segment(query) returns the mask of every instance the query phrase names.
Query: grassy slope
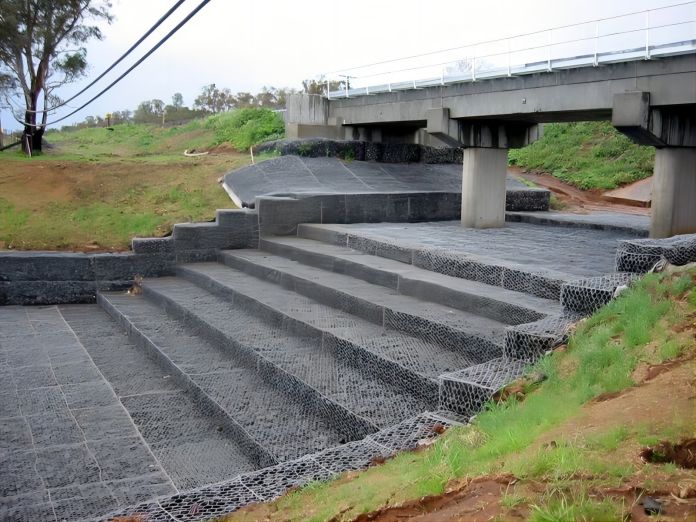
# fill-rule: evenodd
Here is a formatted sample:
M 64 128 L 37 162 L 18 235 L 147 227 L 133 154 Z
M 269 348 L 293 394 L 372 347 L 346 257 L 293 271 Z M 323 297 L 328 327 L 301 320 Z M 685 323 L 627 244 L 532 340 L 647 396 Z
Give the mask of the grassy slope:
M 215 142 L 215 133 L 200 122 L 194 122 L 184 127 L 164 129 L 145 125 L 118 125 L 111 131 L 101 128 L 83 129 L 72 132 L 50 133 L 46 138 L 52 146 L 44 155 L 29 159 L 16 152 L 5 152 L 0 158 L 0 248 L 39 249 L 111 249 L 120 250 L 128 248 L 131 237 L 167 234 L 174 223 L 212 219 L 216 208 L 229 208 L 234 206 L 217 182 L 218 176 L 248 163 L 247 156 L 232 151 L 194 158 L 183 157 L 183 150 L 208 146 Z
M 248 156 L 233 149 L 245 151 L 255 142 L 281 137 L 284 122 L 277 114 L 267 109 L 243 109 L 169 128 L 141 124 L 115 125 L 112 130 L 93 128 L 47 133 L 46 138 L 51 147 L 41 156 L 26 158 L 16 151 L 0 153 L 0 248 L 59 250 L 126 250 L 133 236 L 160 236 L 169 232 L 176 222 L 212 220 L 217 208 L 230 208 L 234 205 L 216 181 L 222 174 L 248 164 Z M 212 154 L 193 158 L 183 156 L 183 150 L 214 148 Z
M 531 145 L 521 149 L 511 150 L 509 154 L 511 164 L 530 169 L 545 171 L 566 182 L 582 189 L 612 189 L 624 184 L 643 179 L 652 175 L 654 160 L 654 148 L 634 145 L 629 139 L 619 133 L 607 122 L 580 122 L 578 123 L 560 123 L 544 125 L 544 137 Z
M 468 426 L 449 430 L 436 444 L 422 452 L 400 454 L 383 465 L 327 483 L 314 484 L 290 494 L 267 506 L 262 505 L 231 515 L 228 520 L 251 520 L 267 517 L 280 520 L 349 520 L 360 514 L 428 495 L 439 494 L 455 481 L 482 475 L 511 473 L 519 480 L 517 489 L 501 499 L 502 510 L 510 510 L 521 504 L 529 506 L 527 514 L 532 520 L 621 520 L 627 508 L 620 499 L 591 497 L 587 492 L 597 487 L 618 487 L 631 481 L 650 489 L 660 477 L 668 481 L 684 478 L 684 472 L 671 465 L 659 466 L 642 463 L 635 458 L 638 445 L 654 443 L 659 439 L 694 435 L 695 412 L 683 411 L 661 423 L 651 416 L 646 418 L 616 415 L 612 425 L 595 425 L 591 434 L 586 430 L 567 438 L 557 434 L 551 447 L 539 445 L 545 436 L 562 425 L 582 417 L 592 399 L 609 392 L 616 392 L 632 386 L 641 367 L 695 354 L 694 323 L 696 316 L 696 269 L 677 275 L 650 275 L 579 326 L 572 336 L 567 348 L 542 359 L 537 368 L 549 377 L 536 390 L 530 390 L 523 402 L 512 399 L 491 405 Z M 538 484 L 534 490 L 522 493 L 524 484 Z M 687 478 L 696 479 L 691 471 Z

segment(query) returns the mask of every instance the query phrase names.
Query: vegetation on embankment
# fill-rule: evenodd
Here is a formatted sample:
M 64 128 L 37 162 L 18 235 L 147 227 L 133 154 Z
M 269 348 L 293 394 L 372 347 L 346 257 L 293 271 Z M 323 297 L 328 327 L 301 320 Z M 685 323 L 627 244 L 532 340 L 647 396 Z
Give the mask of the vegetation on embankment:
M 132 237 L 162 236 L 170 232 L 176 222 L 213 220 L 216 208 L 234 208 L 233 204 L 218 182 L 218 178 L 225 173 L 248 164 L 250 159 L 247 153 L 239 154 L 235 149 L 246 151 L 256 142 L 280 137 L 283 130 L 282 118 L 269 109 L 242 109 L 173 127 L 139 124 L 118 124 L 109 129 L 92 127 L 46 133 L 46 140 L 50 145 L 41 156 L 29 158 L 16 151 L 0 152 L 0 249 L 83 250 L 92 251 L 128 249 Z M 186 157 L 182 153 L 186 150 L 212 149 L 209 155 Z
M 180 154 L 185 149 L 208 149 L 227 144 L 240 152 L 247 152 L 250 147 L 263 141 L 282 138 L 284 134 L 284 124 L 280 115 L 270 109 L 258 108 L 245 108 L 222 113 L 191 121 L 183 125 L 167 127 L 149 124 L 126 123 L 115 125 L 109 129 L 101 127 L 89 127 L 72 130 L 54 131 L 46 133 L 46 140 L 58 150 L 49 151 L 49 156 L 56 158 L 66 154 L 73 154 L 78 157 L 103 160 L 105 156 L 131 156 L 138 157 L 157 155 Z
M 584 190 L 597 189 L 607 190 L 651 176 L 653 171 L 654 159 L 654 148 L 636 145 L 613 128 L 609 122 L 578 122 L 545 124 L 542 138 L 525 148 L 509 150 L 509 163 L 526 169 L 548 172 L 561 180 Z
M 642 510 L 639 497 L 645 493 L 666 497 L 696 495 L 696 473 L 670 464 L 650 464 L 639 459 L 640 448 L 664 440 L 676 441 L 694 435 L 696 412 L 693 406 L 696 345 L 696 268 L 668 274 L 649 275 L 577 327 L 568 344 L 540 361 L 534 370 L 547 376 L 542 383 L 517 385 L 518 392 L 499 402 L 491 403 L 469 426 L 450 429 L 436 443 L 420 451 L 403 453 L 363 472 L 347 474 L 332 482 L 312 484 L 271 503 L 251 506 L 229 516 L 226 520 L 352 520 L 363 514 L 383 509 L 384 520 L 399 520 L 399 510 L 389 517 L 389 507 L 410 504 L 417 515 L 435 504 L 462 519 L 479 520 L 626 520 L 631 510 Z M 465 504 L 451 506 L 447 497 L 430 501 L 422 497 L 447 493 Z M 690 508 L 672 500 L 670 510 L 696 509 L 693 501 Z M 487 494 L 479 493 L 483 483 L 489 486 Z

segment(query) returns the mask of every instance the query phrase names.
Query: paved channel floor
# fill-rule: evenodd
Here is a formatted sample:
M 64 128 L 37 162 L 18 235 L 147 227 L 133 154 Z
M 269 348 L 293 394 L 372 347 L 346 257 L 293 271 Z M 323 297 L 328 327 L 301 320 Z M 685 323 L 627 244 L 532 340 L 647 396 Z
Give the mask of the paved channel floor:
M 42 307 L 0 307 L 0 520 L 39 522 L 88 519 L 122 505 L 131 504 L 160 495 L 177 493 L 176 487 L 140 434 L 115 392 L 60 311 L 58 306 Z M 82 309 L 89 314 L 102 313 L 95 304 Z
M 579 277 L 593 276 L 614 271 L 617 240 L 636 237 L 626 232 L 613 230 L 602 230 L 522 223 L 506 223 L 504 228 L 484 229 L 463 228 L 458 221 L 444 221 L 442 222 L 354 224 L 346 225 L 322 225 L 320 227 L 410 248 L 441 250 L 453 255 L 476 256 L 501 260 L 519 265 L 532 272 L 541 268 Z

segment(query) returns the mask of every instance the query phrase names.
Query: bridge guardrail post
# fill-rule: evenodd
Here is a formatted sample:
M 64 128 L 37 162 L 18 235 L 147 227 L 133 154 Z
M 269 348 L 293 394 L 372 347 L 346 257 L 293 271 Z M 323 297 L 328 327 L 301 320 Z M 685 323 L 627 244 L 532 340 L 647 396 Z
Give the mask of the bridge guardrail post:
M 646 13 L 645 20 L 645 59 L 650 59 L 649 37 L 650 21 L 650 10 L 646 10 L 645 15 Z

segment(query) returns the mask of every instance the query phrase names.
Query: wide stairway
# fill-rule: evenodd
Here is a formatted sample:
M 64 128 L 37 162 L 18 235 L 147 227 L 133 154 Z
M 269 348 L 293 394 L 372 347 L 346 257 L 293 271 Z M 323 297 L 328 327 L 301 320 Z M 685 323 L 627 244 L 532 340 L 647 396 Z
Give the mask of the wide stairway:
M 122 327 L 129 339 L 109 347 L 109 356 L 129 361 L 134 348 L 141 353 L 131 372 L 123 371 L 105 377 L 135 386 L 134 374 L 146 375 L 156 393 L 142 394 L 135 389 L 120 398 L 160 463 L 180 491 L 359 440 L 428 411 L 445 422 L 464 420 L 478 409 L 485 397 L 455 408 L 441 404 L 443 376 L 471 369 L 499 372 L 503 379 L 520 372 L 522 364 L 504 364 L 506 328 L 559 315 L 559 301 L 434 271 L 398 261 L 390 251 L 367 253 L 315 239 L 316 231 L 301 227 L 299 237 L 268 237 L 261 240 L 261 250 L 222 251 L 219 261 L 178 265 L 176 276 L 146 280 L 135 293 L 100 293 L 98 302 Z M 82 317 L 67 318 L 79 336 L 81 331 L 112 332 L 116 324 L 98 326 L 106 318 Z M 200 452 L 200 458 L 181 459 L 172 453 L 175 425 L 185 431 L 186 444 Z M 103 350 L 95 338 L 84 346 L 95 353 Z M 198 443 L 193 433 L 200 430 L 207 444 Z

